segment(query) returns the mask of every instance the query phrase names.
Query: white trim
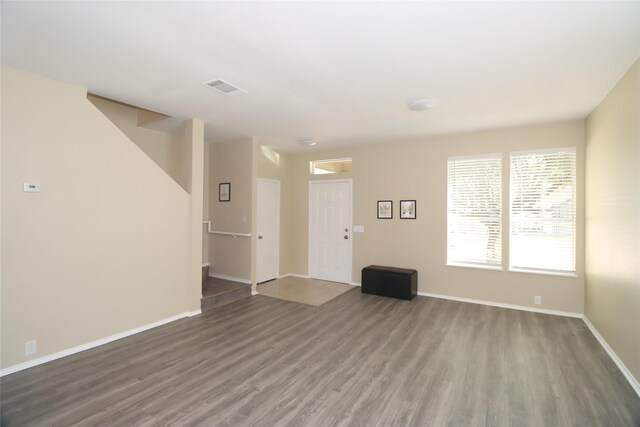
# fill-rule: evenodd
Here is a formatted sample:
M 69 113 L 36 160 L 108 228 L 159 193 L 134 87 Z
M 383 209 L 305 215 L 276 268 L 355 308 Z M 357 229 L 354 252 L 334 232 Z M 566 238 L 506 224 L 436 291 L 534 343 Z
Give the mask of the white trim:
M 245 284 L 252 284 L 251 280 L 239 278 L 231 276 L 222 275 L 218 274 L 210 273 L 209 276 L 210 277 L 237 282 Z
M 421 292 L 418 292 L 418 295 L 423 296 L 457 301 L 482 305 L 518 310 L 553 315 L 583 319 L 583 314 L 579 313 L 545 309 L 511 304 L 507 304 L 489 301 L 457 297 L 445 295 Z
M 608 354 L 620 370 L 636 393 L 640 398 L 640 382 L 635 378 L 622 361 L 608 344 L 604 338 L 600 334 L 594 326 L 589 320 L 586 316 L 583 316 L 583 320 L 586 325 L 591 332 Z
M 476 154 L 472 155 L 454 156 L 448 156 L 447 161 L 453 160 L 454 161 L 461 160 L 465 160 L 488 159 L 502 159 L 502 152 L 489 152 L 491 153 Z
M 231 236 L 235 238 L 240 237 L 252 237 L 251 233 L 228 232 L 219 231 L 209 231 L 210 234 L 219 235 Z
M 533 274 L 546 275 L 560 277 L 577 278 L 578 276 L 575 271 L 569 272 L 571 271 L 563 272 L 565 271 L 551 270 L 540 269 L 517 267 L 509 267 L 509 272 L 521 273 L 528 274 Z
M 203 310 L 199 309 L 198 310 L 192 311 L 186 313 L 188 317 L 193 317 L 201 314 Z
M 259 295 L 258 292 L 252 290 L 251 293 L 252 296 Z
M 468 263 L 451 261 L 446 263 L 446 266 L 451 267 L 471 268 L 488 270 L 497 271 L 504 271 L 501 265 L 481 264 Z
M 20 371 L 71 355 L 93 348 L 136 334 L 186 317 L 191 317 L 195 312 L 186 312 L 180 314 L 125 331 L 81 345 L 57 352 L 22 363 L 8 367 L 4 369 L 0 370 L 0 377 Z
M 534 154 L 547 154 L 551 153 L 552 154 L 561 152 L 564 153 L 576 153 L 577 151 L 576 146 L 565 146 L 563 147 L 552 148 L 538 149 L 531 150 L 511 151 L 510 155 L 511 154 L 519 155 Z
M 207 225 L 207 231 L 209 234 L 224 235 L 233 236 L 234 238 L 239 237 L 251 237 L 250 233 L 229 232 L 217 231 L 212 229 L 212 222 L 207 220 L 202 223 Z
M 210 266 L 210 263 L 208 262 L 204 263 L 203 262 L 202 267 L 204 267 Z
M 267 182 L 276 183 L 280 184 L 280 181 L 278 180 L 271 179 L 258 177 L 256 180 L 266 181 Z
M 279 277 L 281 279 L 287 277 L 292 277 L 305 278 L 309 278 L 309 276 L 307 275 L 292 273 L 288 273 Z
M 353 178 L 347 178 L 343 179 L 318 179 L 310 180 L 309 183 L 330 183 L 349 182 L 353 182 Z
M 349 283 L 345 283 L 352 286 L 361 287 L 361 283 L 353 282 L 347 282 Z

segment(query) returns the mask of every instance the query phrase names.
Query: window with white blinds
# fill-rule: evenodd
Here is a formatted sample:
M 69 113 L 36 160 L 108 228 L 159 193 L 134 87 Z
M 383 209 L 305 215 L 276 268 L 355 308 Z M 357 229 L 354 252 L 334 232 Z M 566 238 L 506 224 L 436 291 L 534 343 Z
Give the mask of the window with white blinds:
M 501 268 L 502 256 L 502 235 L 501 231 L 502 215 L 502 157 L 500 153 L 463 157 L 452 157 L 448 159 L 448 219 L 447 242 L 447 265 L 463 265 L 493 268 Z
M 511 153 L 510 180 L 510 218 L 509 259 L 510 269 L 519 270 L 532 270 L 550 272 L 571 273 L 575 272 L 576 220 L 576 148 L 561 148 L 557 149 Z

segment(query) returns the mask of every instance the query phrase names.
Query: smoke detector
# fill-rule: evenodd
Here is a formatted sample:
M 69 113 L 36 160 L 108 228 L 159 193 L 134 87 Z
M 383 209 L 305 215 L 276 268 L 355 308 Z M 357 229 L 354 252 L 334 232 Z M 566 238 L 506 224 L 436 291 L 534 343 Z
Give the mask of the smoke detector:
M 432 108 L 437 105 L 437 100 L 424 98 L 415 99 L 411 100 L 407 103 L 408 108 L 412 111 L 424 111 Z
M 247 93 L 246 91 L 224 80 L 219 78 L 208 81 L 201 83 L 206 86 L 216 90 L 228 96 L 235 96 L 243 93 Z

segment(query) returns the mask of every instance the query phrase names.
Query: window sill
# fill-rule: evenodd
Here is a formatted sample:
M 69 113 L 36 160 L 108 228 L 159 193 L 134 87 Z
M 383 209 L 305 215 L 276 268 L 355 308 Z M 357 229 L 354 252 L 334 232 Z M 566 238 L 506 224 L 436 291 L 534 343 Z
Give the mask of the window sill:
M 479 264 L 461 263 L 452 262 L 448 262 L 445 266 L 456 267 L 470 268 L 479 269 L 497 271 L 503 271 L 503 268 L 499 266 L 483 265 Z
M 579 276 L 574 272 L 568 272 L 549 270 L 542 270 L 522 268 L 512 267 L 507 271 L 512 272 L 530 274 L 547 275 L 552 276 L 563 277 L 576 278 Z

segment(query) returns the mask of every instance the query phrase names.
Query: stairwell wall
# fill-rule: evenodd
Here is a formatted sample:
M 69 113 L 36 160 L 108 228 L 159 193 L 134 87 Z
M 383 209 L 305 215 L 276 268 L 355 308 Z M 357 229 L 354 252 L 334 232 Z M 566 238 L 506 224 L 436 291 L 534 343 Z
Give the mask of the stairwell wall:
M 187 292 L 190 212 L 188 194 L 87 100 L 86 89 L 52 80 L 10 67 L 2 66 L 1 74 L 2 226 L 1 243 L 1 365 L 3 369 L 164 320 L 185 315 L 188 310 Z M 23 193 L 23 182 L 38 182 L 42 186 L 39 193 Z M 25 341 L 37 340 L 37 354 L 25 357 Z
M 188 186 L 191 170 L 189 143 L 185 140 L 184 135 L 176 135 L 145 128 L 139 126 L 140 119 L 138 115 L 147 112 L 137 108 L 94 96 L 88 94 L 88 99 L 133 142 L 143 151 L 184 189 L 189 192 Z

